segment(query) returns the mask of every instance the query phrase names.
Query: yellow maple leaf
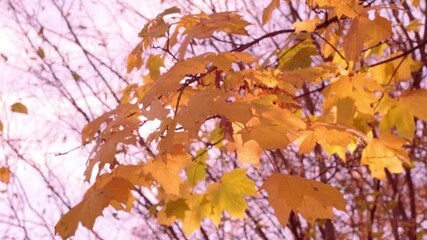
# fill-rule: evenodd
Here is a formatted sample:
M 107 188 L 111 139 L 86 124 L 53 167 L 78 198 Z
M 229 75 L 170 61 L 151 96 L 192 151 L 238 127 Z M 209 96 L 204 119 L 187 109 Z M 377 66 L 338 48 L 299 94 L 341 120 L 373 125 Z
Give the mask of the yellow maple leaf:
M 361 165 L 368 165 L 372 176 L 381 180 L 385 180 L 385 169 L 388 169 L 392 173 L 401 173 L 403 170 L 402 162 L 410 165 L 410 161 L 407 152 L 401 146 L 407 142 L 405 140 L 391 134 L 384 133 L 380 138 L 371 140 L 362 152 Z
M 406 28 L 409 32 L 410 31 L 419 32 L 419 29 L 421 25 L 422 25 L 418 19 L 414 19 L 416 20 L 412 20 L 408 25 Z
M 399 106 L 393 106 L 388 110 L 386 115 L 382 118 L 380 123 L 379 128 L 381 132 L 385 132 L 390 131 L 391 127 L 395 127 L 401 136 L 406 138 L 409 140 L 413 139 L 416 128 L 413 114 L 406 109 Z
M 160 68 L 163 67 L 164 67 L 164 60 L 159 53 L 159 55 L 150 54 L 149 58 L 148 58 L 146 66 L 150 73 L 149 76 L 150 74 L 151 79 L 156 80 L 160 75 Z
M 156 159 L 149 162 L 144 166 L 143 171 L 151 175 L 156 182 L 168 193 L 172 194 L 179 195 L 179 187 L 182 181 L 179 175 L 180 171 L 182 170 L 191 164 L 191 158 L 186 154 L 172 155 L 168 154 L 165 162 L 161 159 Z
M 373 110 L 372 103 L 374 103 L 378 100 L 378 96 L 375 95 L 376 92 L 382 91 L 382 87 L 374 80 L 367 75 L 362 73 L 359 73 L 352 76 L 343 75 L 338 78 L 332 83 L 325 88 L 322 92 L 325 96 L 325 100 L 323 104 L 323 109 L 329 109 L 335 105 L 340 103 L 337 101 L 349 98 L 350 101 L 345 101 L 348 103 L 353 103 L 357 111 L 361 113 L 368 114 L 373 114 Z M 340 105 L 342 106 L 339 110 L 345 111 L 343 119 L 351 119 L 353 116 L 353 111 L 348 111 L 347 107 L 348 108 L 352 108 L 354 106 L 344 106 Z M 352 98 L 355 101 L 351 101 Z
M 309 33 L 313 32 L 316 28 L 317 23 L 319 22 L 319 18 L 316 16 L 315 18 L 311 20 L 299 21 L 294 22 L 293 25 L 295 28 L 295 33 L 297 34 L 303 31 L 305 31 Z
M 212 205 L 208 200 L 205 194 L 193 194 L 187 200 L 187 202 L 189 209 L 185 212 L 185 216 L 182 222 L 183 228 L 184 233 L 188 236 L 192 234 L 196 230 L 200 229 L 200 225 L 203 219 L 210 216 L 212 211 Z
M 368 71 L 371 75 L 373 79 L 375 79 L 378 83 L 383 84 L 390 84 L 392 79 L 394 83 L 395 82 L 404 81 L 409 81 L 412 77 L 411 73 L 418 71 L 422 67 L 422 63 L 413 59 L 412 59 L 410 55 L 406 55 L 395 59 L 391 61 L 369 68 Z M 397 52 L 387 57 L 390 59 L 401 55 L 403 52 Z
M 284 70 L 288 71 L 311 67 L 312 61 L 311 56 L 318 53 L 314 44 L 311 39 L 306 39 L 306 40 L 298 42 L 296 45 L 290 46 L 281 50 L 277 54 L 279 59 L 278 68 L 283 71 Z
M 241 134 L 234 134 L 233 137 L 235 141 L 234 143 L 234 147 L 237 155 L 237 158 L 240 164 L 245 164 L 245 163 L 253 165 L 258 166 L 260 159 L 260 157 L 263 152 L 263 150 L 258 143 L 254 140 L 249 140 L 245 142 L 243 142 Z M 234 132 L 238 132 L 243 128 L 236 124 L 233 124 L 233 128 Z
M 299 87 L 302 87 L 302 83 L 306 81 L 313 83 L 317 83 L 324 79 L 330 78 L 338 73 L 338 68 L 336 64 L 330 63 L 324 63 L 314 67 L 310 67 L 288 71 L 283 71 L 282 78 L 290 82 Z
M 340 130 L 331 128 L 326 128 L 325 126 L 319 125 L 314 122 L 308 129 L 298 132 L 295 136 L 295 141 L 298 145 L 300 151 L 307 154 L 311 152 L 314 148 L 317 142 L 321 145 L 323 149 L 329 156 L 336 153 L 343 159 L 345 159 L 345 154 L 349 145 L 354 138 L 350 133 L 344 130 Z
M 221 214 L 223 210 L 227 211 L 231 215 L 237 218 L 243 218 L 247 205 L 245 199 L 245 195 L 253 195 L 256 191 L 254 182 L 246 176 L 246 169 L 234 169 L 233 171 L 225 173 L 221 178 L 220 182 L 209 185 L 206 193 L 216 212 Z
M 202 148 L 196 152 L 196 159 L 186 168 L 187 182 L 189 186 L 194 187 L 200 181 L 205 179 L 206 175 L 206 170 L 207 166 L 205 162 L 207 158 L 208 154 L 208 152 L 206 148 Z
M 284 228 L 287 224 L 289 216 L 291 211 L 301 214 L 308 221 L 313 224 L 316 219 L 329 218 L 333 218 L 332 207 L 345 212 L 346 203 L 340 191 L 330 185 L 296 176 L 275 173 L 266 179 L 261 188 L 268 192 L 268 200 L 274 209 L 279 221 Z
M 276 107 L 272 107 L 259 105 L 255 105 L 254 108 L 260 113 L 259 117 L 252 118 L 247 127 L 236 133 L 243 135 L 242 136 L 243 143 L 250 140 L 255 140 L 263 150 L 282 148 L 290 143 L 289 137 L 298 130 L 305 128 L 305 123 L 299 118 L 293 115 L 289 110 Z
M 427 122 L 427 109 L 425 104 L 427 101 L 427 90 L 425 89 L 419 89 L 415 90 L 410 90 L 406 91 L 399 97 L 398 101 L 402 108 L 407 110 L 415 116 L 421 119 L 426 122 Z
M 417 117 L 424 121 L 427 121 L 427 110 L 424 104 L 427 100 L 427 90 L 423 89 L 419 89 L 415 90 L 408 90 L 402 93 L 400 97 L 396 99 L 386 98 L 382 101 L 379 109 L 385 111 L 383 110 L 387 109 L 385 114 L 381 120 L 379 128 L 382 132 L 389 131 L 392 127 L 396 127 L 397 130 L 401 136 L 409 140 L 413 139 L 416 128 L 414 117 Z
M 363 6 L 360 5 L 358 0 L 314 0 L 311 4 L 310 3 L 311 7 L 318 7 L 328 9 L 335 10 L 336 14 L 338 18 L 343 18 L 341 17 L 346 16 L 350 18 L 353 18 L 357 16 L 363 11 L 364 11 Z M 314 4 L 316 2 L 317 6 Z
M 219 70 L 229 71 L 233 62 L 239 62 L 250 63 L 256 60 L 249 53 L 234 53 L 224 52 L 219 54 L 208 53 L 199 55 L 195 57 L 179 61 L 157 79 L 150 88 L 144 95 L 141 100 L 141 103 L 146 107 L 150 106 L 151 102 L 161 96 L 168 96 L 172 92 L 176 90 L 182 85 L 182 81 L 187 75 L 196 74 L 201 74 L 206 72 L 206 66 L 211 63 L 218 65 L 217 67 L 226 68 Z M 226 61 L 223 59 L 229 59 Z M 223 62 L 220 64 L 217 62 Z

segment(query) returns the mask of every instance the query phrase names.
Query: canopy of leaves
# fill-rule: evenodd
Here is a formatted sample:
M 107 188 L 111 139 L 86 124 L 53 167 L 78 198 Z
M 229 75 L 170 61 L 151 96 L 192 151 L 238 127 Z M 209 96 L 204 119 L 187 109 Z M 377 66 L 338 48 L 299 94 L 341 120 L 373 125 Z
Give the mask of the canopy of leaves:
M 234 218 L 244 218 L 248 207 L 246 199 L 256 194 L 257 188 L 246 169 L 257 171 L 260 163 L 269 162 L 275 170 L 261 180 L 259 190 L 264 189 L 281 225 L 286 228 L 291 213 L 300 214 L 309 224 L 314 225 L 316 219 L 333 219 L 333 208 L 345 212 L 346 204 L 340 190 L 322 182 L 282 173 L 272 156 L 287 149 L 298 148 L 300 154 L 314 154 L 319 162 L 324 161 L 323 157 L 339 159 L 343 165 L 347 158 L 359 158 L 358 166 L 367 165 L 372 177 L 383 180 L 391 173 L 399 174 L 413 166 L 407 147 L 414 138 L 416 129 L 416 118 L 427 122 L 427 112 L 423 103 L 427 101 L 427 90 L 411 88 L 407 82 L 420 66 L 411 56 L 409 51 L 401 53 L 380 50 L 380 45 L 391 49 L 392 23 L 380 11 L 392 6 L 362 6 L 360 1 L 318 1 L 307 1 L 307 6 L 316 17 L 293 22 L 293 28 L 273 34 L 290 34 L 285 47 L 266 55 L 245 51 L 271 34 L 240 45 L 229 51 L 199 52 L 197 46 L 218 35 L 231 36 L 246 36 L 251 24 L 236 12 L 219 12 L 182 15 L 176 7 L 168 9 L 146 23 L 139 35 L 141 41 L 129 55 L 127 71 L 144 68 L 143 80 L 126 88 L 120 105 L 89 123 L 83 128 L 82 144 L 94 143 L 93 156 L 89 159 L 85 173 L 86 181 L 91 181 L 94 170 L 98 169 L 94 184 L 85 195 L 82 201 L 60 219 L 55 230 L 62 238 L 72 237 L 79 223 L 91 230 L 95 220 L 108 205 L 129 211 L 132 207 L 134 186 L 153 190 L 158 201 L 154 214 L 161 224 L 170 225 L 177 220 L 182 222 L 184 231 L 188 236 L 200 227 L 203 219 L 208 218 L 217 226 L 225 212 Z M 141 125 L 147 121 L 160 123 L 141 144 L 154 149 L 149 160 L 134 166 L 128 166 L 116 161 L 119 146 L 136 145 Z M 208 171 L 216 166 L 207 163 L 208 151 L 213 148 L 221 153 L 236 152 L 237 158 L 234 168 L 216 179 L 207 177 Z M 282 2 L 274 0 L 264 9 L 262 24 L 266 25 Z M 312 107 L 305 96 L 315 92 L 322 101 Z M 161 55 L 156 52 L 160 44 L 165 44 Z M 150 54 L 144 65 L 143 53 Z M 21 106 L 14 111 L 27 112 Z M 319 44 L 317 37 L 324 41 Z

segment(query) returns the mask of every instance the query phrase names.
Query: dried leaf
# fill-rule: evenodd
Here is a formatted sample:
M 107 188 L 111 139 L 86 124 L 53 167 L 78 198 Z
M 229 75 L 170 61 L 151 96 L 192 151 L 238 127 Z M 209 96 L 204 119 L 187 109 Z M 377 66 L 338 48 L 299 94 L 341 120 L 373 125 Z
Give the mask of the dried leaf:
M 26 106 L 20 102 L 17 102 L 12 105 L 11 106 L 11 111 L 14 112 L 25 114 L 28 114 L 28 110 Z

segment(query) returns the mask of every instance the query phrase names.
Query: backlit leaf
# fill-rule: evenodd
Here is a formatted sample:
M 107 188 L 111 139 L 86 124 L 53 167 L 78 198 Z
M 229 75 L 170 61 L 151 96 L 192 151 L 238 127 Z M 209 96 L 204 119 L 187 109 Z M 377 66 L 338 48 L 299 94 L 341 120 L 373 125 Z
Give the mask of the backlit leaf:
M 156 159 L 149 162 L 144 166 L 144 172 L 150 174 L 157 183 L 168 193 L 172 194 L 179 195 L 179 186 L 182 182 L 182 181 L 179 175 L 180 172 L 191 164 L 191 160 L 189 156 L 185 154 L 178 155 L 168 155 L 165 163 L 162 159 Z
M 340 191 L 330 186 L 330 185 L 296 176 L 275 173 L 266 179 L 261 188 L 268 192 L 268 201 L 273 207 L 280 223 L 284 228 L 287 224 L 289 216 L 291 211 L 301 214 L 309 223 L 314 224 L 315 219 L 333 218 L 332 209 L 335 208 L 342 211 L 345 211 L 346 204 Z
M 410 162 L 408 154 L 401 146 L 406 143 L 406 141 L 390 134 L 385 134 L 377 139 L 372 139 L 372 142 L 368 143 L 368 144 L 362 152 L 361 165 L 368 165 L 372 176 L 381 180 L 385 180 L 385 168 L 392 173 L 401 173 L 403 169 L 402 163 L 406 163 L 409 164 Z
M 164 59 L 160 56 L 162 55 L 155 55 L 151 54 L 148 59 L 147 62 L 147 68 L 150 72 L 150 77 L 155 80 L 156 79 L 160 76 L 160 68 L 163 67 L 164 67 Z
M 356 61 L 359 59 L 361 51 L 363 50 L 364 45 L 372 46 L 385 39 L 391 37 L 391 22 L 387 19 L 378 15 L 376 15 L 374 20 L 370 20 L 367 15 L 362 15 L 353 19 L 352 25 L 350 27 L 347 35 L 344 40 L 343 47 L 345 52 L 346 60 L 349 61 Z
M 243 143 L 250 140 L 255 140 L 263 150 L 272 149 L 283 148 L 290 143 L 289 137 L 298 130 L 305 128 L 305 123 L 300 119 L 292 115 L 290 111 L 283 109 L 274 107 L 270 107 L 265 111 L 261 113 L 259 117 L 252 118 L 247 127 L 236 133 L 243 135 L 242 136 Z
M 190 186 L 193 187 L 200 181 L 205 179 L 206 177 L 206 169 L 207 167 L 205 162 L 207 158 L 208 154 L 208 153 L 207 149 L 203 148 L 196 152 L 196 157 L 194 161 L 186 168 L 186 174 L 188 179 L 187 181 Z
M 254 140 L 249 140 L 245 142 L 243 142 L 241 134 L 235 134 L 233 137 L 235 141 L 234 146 L 237 154 L 237 158 L 240 164 L 245 164 L 245 163 L 253 165 L 258 166 L 260 159 L 260 157 L 264 150 L 262 149 L 258 143 Z M 238 132 L 242 129 L 239 125 L 235 124 L 233 124 L 233 126 L 234 132 Z
M 200 18 L 195 19 L 196 23 L 192 27 L 191 29 L 187 29 L 186 36 L 183 41 L 179 50 L 179 54 L 178 58 L 181 60 L 184 59 L 188 46 L 193 39 L 202 39 L 210 37 L 215 32 L 223 32 L 233 34 L 247 35 L 245 28 L 246 26 L 250 25 L 248 21 L 243 20 L 242 17 L 234 12 L 222 12 L 218 13 L 213 13 Z
M 293 25 L 295 28 L 295 33 L 299 33 L 305 31 L 309 33 L 313 32 L 316 28 L 316 26 L 319 20 L 316 16 L 315 18 L 311 20 L 299 21 L 293 23 Z
M 276 8 L 280 7 L 280 0 L 272 0 L 268 6 L 264 9 L 262 17 L 262 25 L 264 25 L 271 20 L 272 13 Z
M 427 109 L 425 104 L 427 101 L 427 90 L 425 89 L 419 89 L 415 90 L 409 90 L 403 93 L 402 94 L 399 98 L 398 102 L 399 102 L 403 109 L 407 110 L 415 116 L 421 119 L 426 122 L 427 122 Z
M 305 40 L 295 45 L 288 48 L 282 50 L 278 52 L 279 63 L 278 68 L 282 70 L 287 70 L 287 71 L 300 69 L 301 68 L 306 68 L 311 67 L 312 60 L 310 56 L 317 54 L 317 51 L 312 41 L 310 40 Z
M 211 215 L 212 207 L 211 203 L 207 199 L 206 194 L 193 194 L 187 199 L 187 203 L 189 208 L 185 213 L 185 216 L 183 222 L 183 230 L 187 236 L 191 235 L 194 231 L 200 229 L 201 222 L 205 217 L 209 217 Z
M 256 191 L 254 182 L 246 177 L 246 170 L 242 169 L 236 169 L 232 171 L 225 173 L 221 178 L 220 182 L 209 185 L 207 191 L 208 198 L 211 202 L 214 207 L 218 212 L 227 211 L 231 215 L 238 218 L 243 218 L 247 205 L 245 199 L 245 195 L 253 195 Z
M 300 151 L 307 154 L 311 152 L 314 148 L 317 143 L 321 145 L 324 151 L 328 153 L 329 156 L 336 153 L 343 159 L 345 159 L 346 150 L 349 146 L 354 138 L 351 134 L 345 131 L 332 128 L 328 128 L 324 126 L 313 123 L 310 127 L 305 130 L 298 132 L 295 136 L 295 141 L 299 147 Z
M 102 215 L 103 210 L 109 205 L 111 205 L 117 202 L 126 206 L 129 212 L 132 205 L 134 198 L 131 192 L 134 186 L 129 182 L 121 178 L 112 178 L 110 181 L 101 187 L 98 187 L 96 183 L 87 191 L 82 201 L 74 207 L 59 220 L 55 227 L 55 233 L 60 235 L 64 239 L 73 236 L 78 226 L 79 222 L 88 229 L 92 229 L 96 218 Z

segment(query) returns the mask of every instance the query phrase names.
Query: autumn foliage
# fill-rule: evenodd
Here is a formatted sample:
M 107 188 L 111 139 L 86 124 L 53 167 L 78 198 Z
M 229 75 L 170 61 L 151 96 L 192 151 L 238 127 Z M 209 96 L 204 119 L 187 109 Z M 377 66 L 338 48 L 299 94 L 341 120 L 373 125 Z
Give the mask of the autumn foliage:
M 128 56 L 127 73 L 137 70 L 142 74 L 142 81 L 127 86 L 122 92 L 121 103 L 113 110 L 105 113 L 85 126 L 82 131 L 82 144 L 95 144 L 84 175 L 87 182 L 94 182 L 81 201 L 60 219 L 54 230 L 63 238 L 73 236 L 79 224 L 90 229 L 106 207 L 111 206 L 118 210 L 131 211 L 134 199 L 133 191 L 140 188 L 152 191 L 158 202 L 151 211 L 152 217 L 156 217 L 159 224 L 170 225 L 177 221 L 181 222 L 183 231 L 189 236 L 199 229 L 202 221 L 208 218 L 218 227 L 224 212 L 235 218 L 245 218 L 248 198 L 262 198 L 267 199 L 282 227 L 286 227 L 292 214 L 298 214 L 313 226 L 317 219 L 334 219 L 333 208 L 346 213 L 346 203 L 341 190 L 323 182 L 302 177 L 290 172 L 282 172 L 273 158 L 274 152 L 286 153 L 287 149 L 294 149 L 301 154 L 320 156 L 337 159 L 345 166 L 347 157 L 359 158 L 358 168 L 368 167 L 371 176 L 382 181 L 387 179 L 387 175 L 400 173 L 415 166 L 412 156 L 408 149 L 417 133 L 417 121 L 427 121 L 427 91 L 412 80 L 412 74 L 420 70 L 423 64 L 410 55 L 418 46 L 405 51 L 396 50 L 390 41 L 395 26 L 382 14 L 383 10 L 402 11 L 395 5 L 365 5 L 359 1 L 327 1 L 315 0 L 306 2 L 305 7 L 311 11 L 310 17 L 293 23 L 294 28 L 270 32 L 258 38 L 253 38 L 226 51 L 199 51 L 198 44 L 218 35 L 248 35 L 247 30 L 252 24 L 236 12 L 201 13 L 182 15 L 177 7 L 169 8 L 145 24 L 138 36 L 142 39 Z M 217 166 L 206 160 L 209 154 L 220 158 L 221 153 L 236 153 L 234 168 L 213 181 L 209 174 Z M 245 50 L 255 46 L 262 48 L 263 40 L 287 33 L 286 46 L 276 51 L 257 55 Z M 121 163 L 118 156 L 125 153 L 128 145 L 142 146 L 148 160 L 130 165 Z M 261 19 L 263 25 L 268 25 L 276 9 L 287 1 L 272 0 L 265 8 Z M 262 163 L 270 164 L 272 171 L 265 175 L 262 182 L 256 182 L 249 177 L 248 171 L 257 171 Z M 322 102 L 312 107 L 306 98 L 314 93 Z M 145 124 L 158 126 L 151 132 L 143 131 Z

